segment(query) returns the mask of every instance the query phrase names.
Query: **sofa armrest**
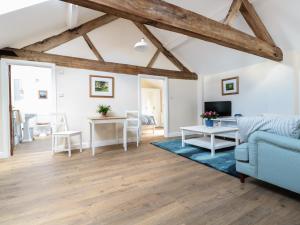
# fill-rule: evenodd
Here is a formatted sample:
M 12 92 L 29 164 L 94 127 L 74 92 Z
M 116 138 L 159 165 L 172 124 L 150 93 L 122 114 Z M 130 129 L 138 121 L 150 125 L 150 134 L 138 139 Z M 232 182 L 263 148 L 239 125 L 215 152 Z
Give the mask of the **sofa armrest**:
M 236 146 L 235 151 L 235 159 L 238 161 L 248 162 L 249 160 L 249 156 L 248 143 L 243 143 L 243 144 Z
M 259 142 L 266 142 L 271 144 L 276 145 L 282 148 L 298 152 L 300 153 L 300 140 L 288 137 L 278 135 L 260 131 L 259 131 L 252 134 L 249 139 L 249 143 L 253 144 L 257 144 Z

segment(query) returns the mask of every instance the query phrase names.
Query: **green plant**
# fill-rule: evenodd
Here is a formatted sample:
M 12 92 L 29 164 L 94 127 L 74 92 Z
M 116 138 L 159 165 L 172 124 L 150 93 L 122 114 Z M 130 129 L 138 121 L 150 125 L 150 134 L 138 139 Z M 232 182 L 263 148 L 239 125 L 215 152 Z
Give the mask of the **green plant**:
M 111 106 L 107 105 L 99 105 L 97 109 L 97 112 L 103 115 L 106 115 L 110 110 L 111 112 Z

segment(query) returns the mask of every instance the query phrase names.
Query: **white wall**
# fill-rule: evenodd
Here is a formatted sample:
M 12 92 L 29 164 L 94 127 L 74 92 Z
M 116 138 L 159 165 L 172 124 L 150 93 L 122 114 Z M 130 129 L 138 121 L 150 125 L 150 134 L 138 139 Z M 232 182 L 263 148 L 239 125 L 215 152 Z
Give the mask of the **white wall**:
M 202 124 L 203 120 L 200 116 L 203 112 L 204 93 L 204 77 L 202 76 L 198 76 L 197 87 L 197 120 L 198 124 Z
M 9 128 L 10 127 L 9 120 L 9 113 L 8 109 L 9 101 L 9 84 L 8 86 L 9 80 L 7 75 L 8 73 L 8 67 L 5 62 L 2 59 L 0 62 L 0 97 L 1 95 L 0 102 L 0 158 L 5 158 L 9 156 L 9 147 L 10 143 Z
M 87 146 L 89 138 L 89 128 L 87 118 L 94 115 L 97 115 L 96 110 L 97 105 L 102 104 L 108 104 L 112 106 L 112 114 L 117 115 L 124 115 L 127 110 L 138 110 L 138 77 L 130 75 L 108 73 L 85 70 L 65 68 L 59 67 L 56 72 L 57 78 L 57 111 L 66 113 L 70 129 L 75 130 L 81 130 L 83 133 L 83 141 Z M 192 125 L 197 122 L 197 81 L 191 81 L 179 80 L 169 79 L 169 135 L 178 135 L 181 126 Z M 115 77 L 115 98 L 89 98 L 89 75 L 106 75 Z M 96 142 L 98 146 L 116 143 L 115 125 L 98 125 L 96 132 Z M 121 126 L 119 128 L 119 137 L 122 137 Z
M 197 86 L 197 82 L 189 80 L 176 80 L 172 79 L 174 80 L 169 80 L 169 131 L 172 137 L 174 135 L 179 135 L 180 127 L 184 126 L 188 126 L 197 124 L 198 113 L 198 109 Z
M 294 53 L 290 53 L 286 55 L 283 63 L 278 63 L 269 61 L 251 66 L 217 74 L 209 75 L 204 77 L 204 101 L 232 101 L 233 107 L 233 114 L 238 113 L 245 115 L 256 115 L 262 113 L 293 114 L 299 113 L 299 67 L 297 70 L 297 65 L 299 65 L 298 57 L 299 55 Z M 221 80 L 225 78 L 233 77 L 238 75 L 240 79 L 240 95 L 222 96 L 221 85 Z
M 89 127 L 87 121 L 88 117 L 97 115 L 96 111 L 98 104 L 104 104 L 111 105 L 112 109 L 111 115 L 125 115 L 125 110 L 137 110 L 138 101 L 137 88 L 137 76 L 121 75 L 109 73 L 67 68 L 57 68 L 57 91 L 58 95 L 57 104 L 57 108 L 58 112 L 66 113 L 69 126 L 70 129 L 75 130 L 81 130 L 83 133 L 83 140 L 87 145 L 89 138 Z M 89 98 L 89 75 L 102 75 L 115 77 L 115 98 Z M 115 129 L 114 125 L 98 125 L 96 132 L 96 140 L 98 145 L 110 144 L 115 142 Z M 121 136 L 121 129 L 120 131 L 120 138 Z

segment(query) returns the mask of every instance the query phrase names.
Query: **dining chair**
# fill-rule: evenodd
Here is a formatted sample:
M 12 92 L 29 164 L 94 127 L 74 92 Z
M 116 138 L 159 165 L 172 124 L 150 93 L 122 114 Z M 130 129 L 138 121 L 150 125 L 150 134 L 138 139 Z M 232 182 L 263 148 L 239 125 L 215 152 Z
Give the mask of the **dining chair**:
M 127 131 L 125 132 L 132 131 L 136 133 L 136 142 L 138 148 L 140 141 L 141 126 L 140 115 L 139 111 L 126 111 L 127 125 Z
M 68 129 L 67 119 L 65 114 L 61 114 L 55 113 L 57 114 L 52 114 L 53 119 L 51 123 L 52 132 L 52 153 L 54 154 L 57 152 L 68 151 L 68 156 L 71 157 L 72 146 L 71 145 L 71 137 L 75 136 L 79 136 L 80 146 L 80 152 L 82 152 L 82 132 L 80 131 L 73 131 Z M 64 147 L 60 148 L 61 145 L 59 145 L 58 141 L 64 139 L 62 140 L 67 140 L 63 142 L 62 146 Z

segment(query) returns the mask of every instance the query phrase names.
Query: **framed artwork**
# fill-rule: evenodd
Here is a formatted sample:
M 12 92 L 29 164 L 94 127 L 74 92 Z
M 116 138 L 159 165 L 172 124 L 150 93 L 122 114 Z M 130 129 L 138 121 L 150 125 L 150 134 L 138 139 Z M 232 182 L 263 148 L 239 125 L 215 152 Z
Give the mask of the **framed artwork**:
M 225 95 L 232 95 L 239 94 L 239 77 L 233 77 L 231 78 L 223 79 L 222 82 L 222 93 L 223 97 Z
M 114 96 L 114 77 L 100 76 L 90 75 L 90 97 L 101 98 L 113 98 Z
M 39 99 L 47 99 L 48 97 L 48 91 L 46 90 L 40 90 L 39 89 L 38 94 Z

